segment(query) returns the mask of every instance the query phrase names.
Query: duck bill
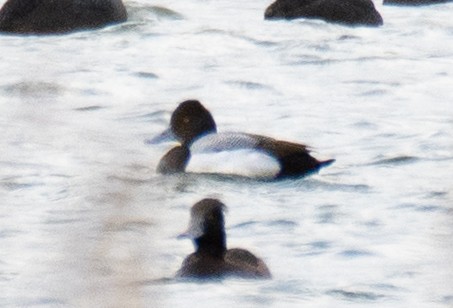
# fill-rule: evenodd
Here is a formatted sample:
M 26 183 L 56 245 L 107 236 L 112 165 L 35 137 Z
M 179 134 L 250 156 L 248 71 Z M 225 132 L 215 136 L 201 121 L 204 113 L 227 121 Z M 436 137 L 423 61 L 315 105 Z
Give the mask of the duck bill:
M 145 144 L 159 144 L 165 142 L 175 141 L 177 140 L 170 127 L 158 135 L 150 139 L 146 139 L 145 142 Z
M 184 239 L 192 239 L 192 235 L 191 237 L 190 234 L 189 235 L 187 231 L 185 232 L 184 232 L 176 236 L 178 237 L 175 237 L 179 240 Z
M 176 237 L 179 239 L 190 239 L 194 240 L 197 238 L 201 237 L 203 234 L 203 230 L 201 222 L 192 220 L 187 230 Z

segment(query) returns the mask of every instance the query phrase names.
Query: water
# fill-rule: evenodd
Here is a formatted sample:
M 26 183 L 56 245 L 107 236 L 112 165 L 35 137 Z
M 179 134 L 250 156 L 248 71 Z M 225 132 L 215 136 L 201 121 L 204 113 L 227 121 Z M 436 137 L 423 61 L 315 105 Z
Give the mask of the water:
M 452 190 L 453 134 L 452 130 L 453 32 L 453 4 L 416 8 L 385 7 L 376 2 L 386 24 L 381 28 L 349 28 L 317 21 L 263 22 L 263 12 L 269 1 L 135 1 L 125 1 L 131 18 L 128 23 L 96 31 L 44 37 L 0 36 L 0 125 L 1 129 L 0 176 L 0 306 L 63 306 L 224 307 L 235 306 L 308 307 L 451 307 L 453 303 L 453 199 Z M 162 176 L 154 173 L 159 159 L 172 145 L 146 146 L 143 141 L 164 129 L 176 104 L 187 98 L 198 98 L 213 114 L 221 131 L 246 131 L 310 144 L 319 159 L 336 158 L 336 163 L 310 178 L 272 183 L 213 176 Z M 190 242 L 175 239 L 187 227 L 190 205 L 205 197 L 218 197 L 228 205 L 227 230 L 229 247 L 246 247 L 265 260 L 274 275 L 271 281 L 230 280 L 206 283 L 181 283 L 170 279 L 193 248 Z

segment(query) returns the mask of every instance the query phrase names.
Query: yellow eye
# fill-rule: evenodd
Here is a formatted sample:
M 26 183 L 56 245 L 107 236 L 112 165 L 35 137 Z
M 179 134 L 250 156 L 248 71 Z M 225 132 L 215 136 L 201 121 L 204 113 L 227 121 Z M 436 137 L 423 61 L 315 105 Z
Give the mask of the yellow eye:
M 183 119 L 183 122 L 187 124 L 188 123 L 190 122 L 190 119 L 186 117 Z

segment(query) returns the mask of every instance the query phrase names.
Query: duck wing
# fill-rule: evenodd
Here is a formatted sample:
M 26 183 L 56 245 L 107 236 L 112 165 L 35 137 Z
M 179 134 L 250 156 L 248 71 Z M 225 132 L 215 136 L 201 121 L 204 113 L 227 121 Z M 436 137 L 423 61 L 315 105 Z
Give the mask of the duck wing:
M 198 139 L 191 145 L 190 149 L 191 157 L 186 169 L 187 172 L 202 173 L 228 174 L 260 179 L 273 179 L 280 171 L 280 162 L 268 152 L 262 150 L 257 147 L 258 141 L 251 135 L 240 133 L 220 133 L 216 134 L 210 134 Z
M 227 251 L 224 257 L 225 263 L 229 265 L 232 274 L 246 278 L 271 278 L 271 274 L 269 270 L 264 261 L 257 257 L 247 250 L 238 248 L 237 248 L 227 250 Z
M 253 135 L 241 133 L 231 132 L 226 132 L 222 133 L 215 133 L 206 135 L 198 139 L 191 145 L 190 149 L 192 153 L 200 153 L 229 151 L 243 149 L 253 149 L 256 147 L 257 143 Z
M 202 255 L 197 253 L 193 253 L 186 257 L 183 262 L 181 267 L 176 274 L 176 277 L 183 278 L 210 279 L 208 278 L 220 278 L 224 276 L 229 271 L 227 266 L 224 261 L 220 258 L 214 258 L 210 256 L 206 255 Z
M 256 135 L 251 135 L 257 142 L 256 148 L 257 148 L 277 158 L 281 165 L 281 169 L 276 178 L 303 176 L 317 171 L 322 167 L 329 165 L 335 161 L 333 160 L 320 161 L 310 155 L 310 149 L 307 145 L 279 140 L 264 136 Z

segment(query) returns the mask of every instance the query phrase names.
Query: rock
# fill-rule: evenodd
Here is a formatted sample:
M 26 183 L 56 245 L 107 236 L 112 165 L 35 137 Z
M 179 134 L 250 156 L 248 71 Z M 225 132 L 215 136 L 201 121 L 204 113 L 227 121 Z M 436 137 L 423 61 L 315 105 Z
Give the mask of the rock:
M 99 28 L 107 25 L 127 21 L 127 12 L 121 0 L 8 0 L 4 5 L 0 11 L 0 32 L 23 34 L 49 34 L 64 33 L 73 31 Z
M 427 5 L 438 4 L 450 2 L 453 0 L 384 0 L 383 4 L 386 5 L 395 5 L 414 6 L 418 6 Z
M 328 22 L 339 23 L 354 26 L 362 25 L 369 26 L 379 26 L 383 24 L 382 18 L 371 0 L 277 0 L 266 9 L 265 14 L 265 19 L 289 19 L 302 18 L 321 19 Z

